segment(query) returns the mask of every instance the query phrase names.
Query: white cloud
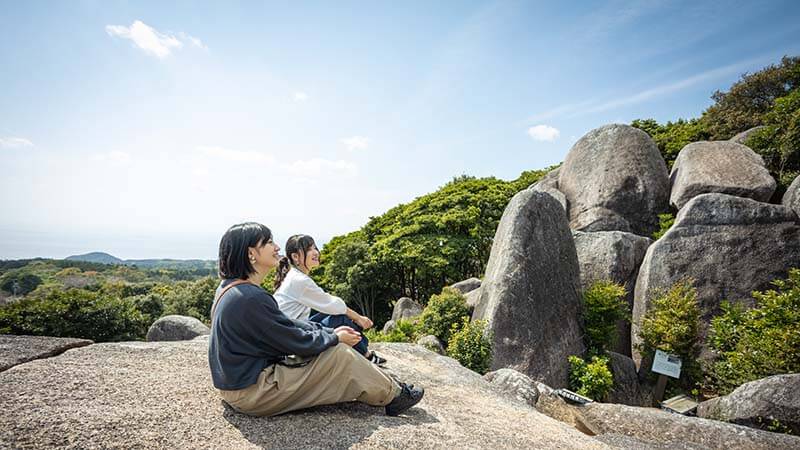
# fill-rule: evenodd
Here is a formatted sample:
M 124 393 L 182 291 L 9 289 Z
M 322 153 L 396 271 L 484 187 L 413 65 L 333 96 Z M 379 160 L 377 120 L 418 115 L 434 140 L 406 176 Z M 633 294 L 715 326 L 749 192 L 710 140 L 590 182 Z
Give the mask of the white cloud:
M 131 40 L 135 45 L 146 53 L 161 59 L 168 57 L 172 52 L 173 49 L 180 49 L 184 46 L 184 42 L 188 42 L 195 47 L 205 50 L 209 49 L 201 40 L 183 32 L 177 33 L 177 36 L 169 32 L 162 33 L 139 20 L 135 20 L 130 27 L 119 25 L 107 25 L 105 29 L 109 36 L 122 38 Z
M 295 92 L 293 97 L 295 101 L 299 101 L 300 102 L 308 100 L 309 97 L 307 93 L 300 91 L 296 92 Z
M 534 140 L 541 141 L 553 142 L 558 138 L 560 134 L 559 130 L 551 126 L 547 125 L 537 125 L 528 129 L 528 133 Z
M 327 175 L 344 176 L 351 177 L 356 175 L 358 171 L 356 164 L 349 161 L 339 160 L 333 161 L 320 158 L 314 158 L 307 160 L 299 160 L 286 164 L 281 164 L 282 168 L 287 174 L 305 179 L 314 179 Z
M 106 162 L 113 166 L 123 166 L 127 165 L 131 162 L 132 158 L 128 153 L 120 151 L 112 151 L 106 153 L 98 154 L 94 155 L 92 159 L 96 161 Z
M 16 137 L 6 137 L 4 138 L 0 138 L 0 148 L 12 148 L 31 147 L 35 145 L 29 140 L 24 138 Z
M 352 137 L 341 139 L 341 143 L 345 145 L 349 151 L 364 150 L 368 148 L 369 144 L 369 140 L 367 137 L 359 136 L 352 136 Z
M 194 46 L 203 50 L 208 50 L 208 46 L 203 43 L 199 38 L 196 38 L 188 34 L 183 32 L 179 32 L 178 34 L 184 41 L 188 41 Z
M 231 162 L 243 162 L 266 163 L 274 163 L 275 159 L 270 155 L 262 152 L 237 150 L 213 146 L 201 146 L 196 148 L 208 156 Z

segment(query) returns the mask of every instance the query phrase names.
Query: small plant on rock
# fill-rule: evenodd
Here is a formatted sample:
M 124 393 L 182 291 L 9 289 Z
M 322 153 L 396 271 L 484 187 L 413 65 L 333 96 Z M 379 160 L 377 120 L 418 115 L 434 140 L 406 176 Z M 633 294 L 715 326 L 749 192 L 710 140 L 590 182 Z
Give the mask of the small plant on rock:
M 630 314 L 625 299 L 626 291 L 623 286 L 608 280 L 602 280 L 594 283 L 587 289 L 583 296 L 584 308 L 584 318 L 586 337 L 586 344 L 591 355 L 601 355 L 613 346 L 617 335 L 616 322 L 622 319 L 628 319 Z
M 486 328 L 487 322 L 483 320 L 477 320 L 470 323 L 469 318 L 463 317 L 461 324 L 453 324 L 451 331 L 451 338 L 447 350 L 448 355 L 457 360 L 461 365 L 481 374 L 485 374 L 488 370 L 491 364 L 492 355 L 491 340 L 491 334 L 486 332 Z
M 570 389 L 579 394 L 597 401 L 601 401 L 605 399 L 613 386 L 613 376 L 608 366 L 610 361 L 607 357 L 593 356 L 589 363 L 577 356 L 573 355 L 569 357 L 570 370 L 569 375 L 569 383 Z

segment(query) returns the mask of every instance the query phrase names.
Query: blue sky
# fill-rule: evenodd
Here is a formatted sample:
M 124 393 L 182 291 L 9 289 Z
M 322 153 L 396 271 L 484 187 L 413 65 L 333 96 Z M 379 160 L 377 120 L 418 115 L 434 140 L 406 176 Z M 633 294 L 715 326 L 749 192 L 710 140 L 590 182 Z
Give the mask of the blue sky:
M 483 2 L 233 2 L 3 1 L 0 10 L 0 207 L 0 258 L 57 257 L 98 250 L 124 258 L 215 258 L 219 236 L 233 223 L 252 219 L 269 225 L 280 243 L 293 233 L 310 233 L 320 241 L 359 228 L 370 217 L 433 190 L 460 174 L 514 179 L 520 172 L 559 163 L 579 136 L 602 124 L 651 117 L 661 121 L 698 116 L 709 104 L 712 91 L 727 88 L 743 74 L 779 61 L 782 55 L 800 55 L 800 3 L 731 1 Z

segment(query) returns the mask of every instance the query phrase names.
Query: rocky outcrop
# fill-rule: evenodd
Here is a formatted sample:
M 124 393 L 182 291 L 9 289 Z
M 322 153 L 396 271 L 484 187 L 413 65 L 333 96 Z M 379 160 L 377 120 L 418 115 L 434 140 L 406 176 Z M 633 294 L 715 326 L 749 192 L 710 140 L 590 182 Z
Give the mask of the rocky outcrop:
M 703 312 L 703 337 L 712 316 L 720 313 L 720 302 L 724 300 L 743 302 L 746 306 L 753 306 L 751 291 L 768 289 L 772 280 L 786 277 L 789 267 L 800 267 L 800 226 L 794 213 L 784 206 L 758 202 L 754 200 L 723 194 L 704 194 L 694 198 L 681 209 L 673 225 L 662 238 L 649 247 L 639 272 L 636 285 L 632 325 L 632 341 L 634 345 L 640 342 L 638 335 L 643 317 L 650 307 L 653 296 L 659 291 L 667 290 L 683 277 L 691 277 L 697 290 L 697 297 Z M 638 362 L 638 355 L 634 351 L 634 360 Z
M 382 331 L 385 333 L 389 333 L 395 328 L 397 323 L 400 319 L 407 320 L 418 316 L 422 313 L 423 308 L 419 303 L 408 297 L 402 297 L 396 301 L 393 310 L 391 319 L 385 323 Z
M 648 388 L 640 384 L 636 367 L 634 362 L 630 357 L 614 352 L 609 352 L 609 367 L 613 377 L 613 386 L 608 395 L 607 402 L 635 406 L 652 406 L 652 391 Z
M 69 349 L 90 345 L 94 341 L 86 339 L 65 338 L 42 336 L 6 335 L 0 335 L 0 372 L 20 364 L 37 359 L 50 357 L 60 354 Z
M 463 295 L 464 295 L 474 290 L 479 288 L 481 285 L 481 280 L 477 278 L 470 278 L 456 283 L 451 286 L 451 287 L 456 290 Z
M 580 298 L 579 289 L 579 270 L 576 252 L 564 211 L 551 195 L 531 190 L 524 190 L 515 195 L 505 209 L 496 232 L 481 290 L 480 300 L 473 313 L 473 319 L 486 319 L 493 336 L 493 370 L 508 367 L 555 387 L 566 387 L 568 369 L 567 356 L 583 352 L 582 334 L 579 323 Z
M 490 385 L 497 389 L 500 393 L 514 398 L 531 406 L 535 406 L 539 397 L 539 393 L 536 386 L 536 383 L 527 376 L 513 369 L 504 368 L 496 371 L 486 373 L 483 377 Z
M 728 140 L 730 141 L 739 144 L 745 145 L 748 138 L 754 133 L 764 128 L 764 126 L 757 126 L 739 133 Z
M 169 315 L 160 318 L 153 323 L 148 330 L 146 337 L 147 341 L 173 341 L 190 340 L 198 336 L 210 334 L 210 330 L 207 326 L 197 319 L 192 317 L 177 315 Z
M 418 303 L 412 299 L 407 297 L 403 297 L 398 299 L 394 306 L 393 312 L 391 318 L 395 322 L 401 319 L 409 319 L 417 316 L 421 314 L 424 308 Z
M 797 176 L 788 188 L 784 195 L 782 199 L 782 205 L 793 210 L 800 217 L 800 176 Z
M 566 197 L 558 188 L 558 180 L 560 168 L 556 168 L 548 173 L 540 180 L 529 187 L 528 189 L 546 193 L 552 196 L 561 204 L 566 212 L 568 209 L 568 205 Z
M 796 435 L 800 433 L 800 374 L 786 374 L 772 376 L 743 384 L 728 395 L 709 400 L 698 405 L 697 415 L 701 417 L 729 422 L 750 427 L 765 429 L 774 425 L 790 430 L 792 434 Z
M 270 418 L 251 417 L 236 412 L 225 405 L 212 385 L 207 360 L 207 342 L 203 340 L 173 342 L 134 342 L 98 344 L 71 350 L 59 356 L 21 364 L 0 374 L 2 447 L 15 448 L 294 448 L 440 448 L 444 445 L 460 448 L 474 447 L 477 442 L 488 448 L 606 448 L 603 444 L 513 399 L 500 396 L 477 374 L 461 366 L 455 361 L 410 344 L 374 344 L 375 350 L 388 358 L 390 371 L 400 379 L 425 387 L 426 394 L 422 402 L 399 417 L 386 417 L 382 408 L 353 403 L 318 407 Z
M 690 200 L 698 195 L 706 193 L 721 193 L 750 198 L 765 202 L 769 200 L 776 188 L 776 183 L 765 167 L 762 158 L 746 146 L 728 141 L 704 141 L 687 144 L 679 153 L 674 163 L 670 176 L 671 185 L 670 204 L 674 207 L 680 209 Z
M 465 294 L 465 299 L 468 306 L 473 309 L 475 308 L 480 300 L 481 289 L 480 287 L 476 289 Z
M 653 408 L 643 408 L 614 404 L 592 403 L 579 408 L 581 423 L 592 433 L 599 436 L 607 434 L 624 435 L 642 442 L 658 445 L 668 444 L 672 448 L 683 448 L 685 444 L 690 448 L 727 450 L 734 449 L 779 449 L 800 448 L 800 437 L 762 431 L 722 422 L 675 414 Z
M 609 280 L 624 286 L 627 293 L 626 300 L 628 304 L 629 312 L 633 310 L 634 290 L 639 267 L 652 240 L 635 234 L 617 231 L 589 232 L 574 231 L 573 235 L 580 268 L 581 289 L 584 293 L 595 281 Z M 631 356 L 630 323 L 626 320 L 622 320 L 617 323 L 617 337 L 613 350 L 627 356 Z
M 611 124 L 592 130 L 580 139 L 568 153 L 559 173 L 558 188 L 566 197 L 571 228 L 582 231 L 625 231 L 647 236 L 658 228 L 658 214 L 666 210 L 669 193 L 669 184 L 667 167 L 653 140 L 643 131 L 627 125 Z
M 442 342 L 435 336 L 431 335 L 427 335 L 419 338 L 415 343 L 426 348 L 429 350 L 441 355 L 446 355 L 446 351 L 444 346 Z

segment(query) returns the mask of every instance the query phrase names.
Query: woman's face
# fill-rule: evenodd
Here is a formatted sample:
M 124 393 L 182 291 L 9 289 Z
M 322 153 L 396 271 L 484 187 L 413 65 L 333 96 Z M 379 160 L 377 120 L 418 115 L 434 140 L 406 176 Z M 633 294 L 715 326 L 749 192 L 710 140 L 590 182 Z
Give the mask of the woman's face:
M 274 243 L 272 239 L 262 242 L 255 247 L 249 247 L 249 256 L 256 261 L 252 264 L 255 270 L 260 273 L 266 273 L 273 268 L 278 266 L 280 255 L 279 256 L 280 247 Z
M 306 257 L 305 264 L 309 271 L 320 265 L 319 257 L 320 253 L 318 249 L 314 243 L 310 248 L 306 250 Z

